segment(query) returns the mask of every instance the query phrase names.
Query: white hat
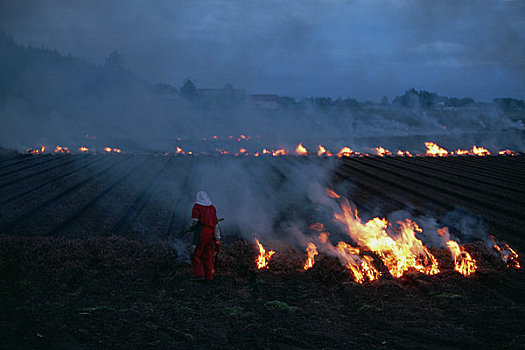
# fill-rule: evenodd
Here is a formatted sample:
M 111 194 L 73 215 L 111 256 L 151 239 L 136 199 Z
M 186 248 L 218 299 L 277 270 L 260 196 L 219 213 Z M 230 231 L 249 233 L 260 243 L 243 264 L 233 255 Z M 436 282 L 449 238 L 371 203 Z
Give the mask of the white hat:
M 207 193 L 203 191 L 199 191 L 196 196 L 195 203 L 198 204 L 205 206 L 211 206 L 212 204 L 212 202 Z

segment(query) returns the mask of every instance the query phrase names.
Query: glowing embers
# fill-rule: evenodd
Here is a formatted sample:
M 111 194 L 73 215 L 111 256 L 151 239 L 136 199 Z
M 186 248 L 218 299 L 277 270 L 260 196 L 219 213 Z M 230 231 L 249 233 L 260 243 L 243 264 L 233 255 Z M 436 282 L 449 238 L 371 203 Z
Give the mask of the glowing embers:
M 516 151 L 512 151 L 508 149 L 500 151 L 497 153 L 500 155 L 512 156 L 516 156 L 518 153 Z
M 375 218 L 365 223 L 357 216 L 357 211 L 352 209 L 346 199 L 340 204 L 342 213 L 335 213 L 335 219 L 346 226 L 347 232 L 352 239 L 356 242 L 358 246 L 376 253 L 381 259 L 393 277 L 401 277 L 407 270 L 412 269 L 428 275 L 433 275 L 439 273 L 438 263 L 435 258 L 415 235 L 418 232 L 422 232 L 415 222 L 408 219 L 398 222 L 399 228 L 396 236 L 392 237 L 388 235 L 387 230 L 390 225 L 386 219 Z
M 279 150 L 272 151 L 272 156 L 283 156 L 288 154 L 288 151 L 286 149 L 282 148 L 283 149 L 277 149 Z
M 45 152 L 46 151 L 46 147 L 45 146 L 41 146 L 38 148 L 30 148 L 26 149 L 26 153 L 31 154 L 41 154 Z
M 194 153 L 190 151 L 187 152 L 182 149 L 183 148 L 177 147 L 176 146 L 175 154 L 179 155 L 183 155 L 188 154 L 186 155 L 191 155 Z
M 257 268 L 259 269 L 268 268 L 268 263 L 271 258 L 275 253 L 275 251 L 266 251 L 264 247 L 262 245 L 256 237 L 255 240 L 258 247 L 259 253 L 259 254 L 256 259 Z
M 103 150 L 107 153 L 122 153 L 121 149 L 117 148 L 105 147 Z
M 300 156 L 305 157 L 319 157 L 326 158 L 336 156 L 340 158 L 345 157 L 370 157 L 371 154 L 360 153 L 346 146 L 342 147 L 337 153 L 321 144 L 317 145 L 317 150 L 313 150 L 309 151 L 304 143 L 299 143 L 294 149 L 281 146 L 278 148 L 258 148 L 250 147 L 248 143 L 242 147 L 238 144 L 232 148 L 231 141 L 234 141 L 233 136 L 229 136 L 230 147 L 226 144 L 220 145 L 216 144 L 211 148 L 199 151 L 193 150 L 188 150 L 183 146 L 178 144 L 172 152 L 176 155 L 213 155 L 218 156 L 220 155 L 260 157 Z M 471 150 L 465 149 L 458 149 L 455 151 L 449 151 L 432 142 L 424 142 L 427 149 L 424 154 L 413 154 L 409 151 L 403 150 L 399 150 L 395 153 L 391 152 L 387 149 L 381 146 L 373 148 L 372 156 L 406 157 L 423 156 L 441 157 L 450 156 L 488 156 L 492 153 L 485 148 L 474 145 Z M 99 153 L 124 153 L 123 149 L 115 147 L 76 146 L 71 148 L 72 152 L 96 154 Z M 62 154 L 63 153 L 70 153 L 68 147 L 62 146 L 51 147 L 41 146 L 26 149 L 26 153 L 33 154 L 41 154 L 45 152 Z M 507 149 L 497 153 L 498 155 L 509 156 L 518 156 L 518 152 Z M 213 135 L 211 138 L 203 138 L 203 141 L 209 140 L 213 142 L 223 139 Z M 238 139 L 243 142 L 251 139 L 250 136 L 241 135 Z M 168 156 L 170 152 L 161 152 Z M 256 139 L 260 139 L 259 134 Z M 181 141 L 180 137 L 176 140 Z
M 413 155 L 408 151 L 406 151 L 398 150 L 396 154 L 397 156 L 404 157 L 413 157 Z
M 491 235 L 490 237 L 492 241 L 493 248 L 506 265 L 506 266 L 510 268 L 514 268 L 518 269 L 521 268 L 520 264 L 518 260 L 519 256 L 507 243 L 500 245 L 496 244 L 495 237 Z

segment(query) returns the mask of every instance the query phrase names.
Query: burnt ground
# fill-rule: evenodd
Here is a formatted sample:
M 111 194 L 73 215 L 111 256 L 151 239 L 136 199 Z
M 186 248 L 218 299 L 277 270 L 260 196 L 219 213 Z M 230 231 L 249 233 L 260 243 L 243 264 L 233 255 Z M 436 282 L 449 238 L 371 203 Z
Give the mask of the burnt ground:
M 117 237 L 79 239 L 8 237 L 0 237 L 0 288 L 1 298 L 0 329 L 1 347 L 6 349 L 33 348 L 64 349 L 144 348 L 327 349 L 350 348 L 407 349 L 520 349 L 525 345 L 525 327 L 523 293 L 525 282 L 523 270 L 508 269 L 484 249 L 471 249 L 481 266 L 473 277 L 467 278 L 455 273 L 445 253 L 434 252 L 443 267 L 443 274 L 431 277 L 412 272 L 397 280 L 385 279 L 360 285 L 352 281 L 338 262 L 326 257 L 320 258 L 313 268 L 303 273 L 298 265 L 305 255 L 292 249 L 278 251 L 268 270 L 256 271 L 252 265 L 256 251 L 252 244 L 239 241 L 224 246 L 214 281 L 207 283 L 191 282 L 189 266 L 179 262 L 174 250 L 163 244 L 148 244 Z
M 523 348 L 525 329 L 523 293 L 525 282 L 523 269 L 510 269 L 480 242 L 462 241 L 481 266 L 473 276 L 466 278 L 454 272 L 448 252 L 432 249 L 443 272 L 433 277 L 410 272 L 398 280 L 385 276 L 378 281 L 356 284 L 339 262 L 326 256 L 320 257 L 313 268 L 305 272 L 300 268 L 306 254 L 276 242 L 264 242 L 265 247 L 277 250 L 268 270 L 258 271 L 254 267 L 255 249 L 254 245 L 228 236 L 220 257 L 215 280 L 208 284 L 190 282 L 190 265 L 181 262 L 172 246 L 165 243 L 167 234 L 179 231 L 186 223 L 178 213 L 186 213 L 196 189 L 190 186 L 195 159 L 186 158 L 121 155 L 109 156 L 95 155 L 32 156 L 3 152 L 0 160 L 0 348 L 12 349 L 29 348 L 69 349 L 96 348 L 307 348 L 400 348 L 407 349 Z M 383 215 L 400 209 L 446 221 L 447 213 L 459 208 L 469 215 L 483 219 L 489 232 L 506 241 L 521 254 L 525 248 L 522 229 L 525 222 L 523 200 L 524 156 L 512 157 L 452 157 L 445 159 L 355 158 L 343 159 L 333 177 L 334 187 L 350 182 L 352 199 L 363 215 Z M 286 183 L 287 167 L 271 165 L 276 171 L 274 186 L 268 192 L 277 191 Z M 259 160 L 246 160 L 255 179 L 259 169 L 266 169 Z

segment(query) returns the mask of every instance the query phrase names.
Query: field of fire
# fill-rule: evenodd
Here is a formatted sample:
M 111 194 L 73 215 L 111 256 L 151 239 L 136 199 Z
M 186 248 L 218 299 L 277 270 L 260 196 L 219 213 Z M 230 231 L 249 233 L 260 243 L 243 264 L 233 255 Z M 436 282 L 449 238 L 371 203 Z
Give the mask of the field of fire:
M 525 349 L 525 237 L 525 105 L 523 64 L 514 60 L 525 52 L 524 1 L 477 0 L 461 4 L 451 1 L 351 1 L 223 2 L 125 2 L 47 2 L 20 0 L 0 7 L 0 349 Z

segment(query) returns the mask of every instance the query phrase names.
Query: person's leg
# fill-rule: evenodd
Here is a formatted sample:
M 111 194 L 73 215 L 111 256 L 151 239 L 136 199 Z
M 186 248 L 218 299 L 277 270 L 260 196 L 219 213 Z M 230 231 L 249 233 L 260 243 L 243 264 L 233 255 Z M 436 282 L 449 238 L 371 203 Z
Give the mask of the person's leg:
M 203 262 L 201 261 L 203 254 L 204 249 L 206 245 L 207 241 L 203 235 L 201 233 L 201 235 L 195 249 L 191 259 L 193 272 L 195 277 L 204 277 L 204 273 Z
M 210 280 L 212 280 L 213 276 L 214 250 L 214 240 L 212 235 L 204 248 L 202 256 L 202 263 L 204 267 L 204 273 L 205 279 Z

